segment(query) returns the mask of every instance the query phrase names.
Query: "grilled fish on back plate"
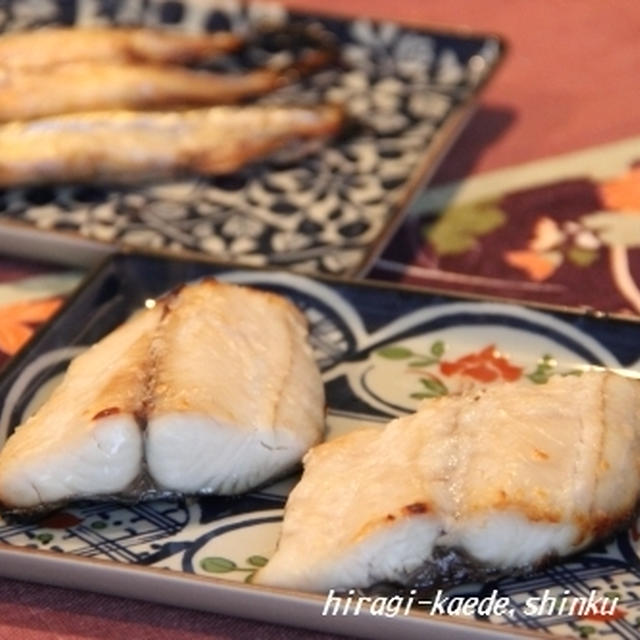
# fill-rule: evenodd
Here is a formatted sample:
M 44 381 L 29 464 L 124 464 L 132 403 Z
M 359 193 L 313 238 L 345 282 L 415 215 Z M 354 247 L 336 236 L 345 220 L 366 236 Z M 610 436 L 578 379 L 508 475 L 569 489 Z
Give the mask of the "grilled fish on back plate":
M 79 61 L 127 62 L 174 63 L 189 63 L 205 61 L 219 54 L 236 50 L 243 43 L 239 36 L 226 32 L 193 35 L 164 30 L 140 28 L 74 27 L 70 28 L 50 28 L 6 34 L 0 37 L 0 69 L 28 71 L 49 70 L 56 65 Z
M 261 158 L 295 140 L 326 137 L 336 134 L 342 125 L 343 113 L 339 107 L 327 105 L 315 107 L 286 107 L 258 105 L 242 107 L 218 107 L 172 112 L 95 112 L 0 125 L 0 187 L 46 182 L 96 181 L 130 183 L 143 179 L 165 177 L 191 172 L 212 175 L 232 172 L 250 161 Z
M 62 65 L 36 73 L 0 73 L 0 121 L 25 120 L 74 112 L 114 109 L 143 109 L 232 104 L 272 91 L 288 81 L 287 75 L 278 71 L 266 69 L 239 74 L 226 74 L 192 70 L 177 66 L 160 66 L 145 64 L 117 64 L 106 62 L 79 62 Z
M 324 429 L 324 387 L 307 342 L 306 320 L 293 304 L 276 294 L 206 280 L 184 287 L 156 301 L 151 309 L 143 310 L 74 360 L 60 385 L 36 413 L 14 431 L 0 452 L 0 504 L 11 510 L 31 510 L 82 497 L 126 497 L 153 496 L 151 488 L 179 494 L 207 493 L 232 494 L 245 491 L 296 467 L 305 451 L 321 439 Z
M 448 569 L 440 560 L 451 550 L 482 571 L 522 571 L 553 557 L 575 553 L 630 521 L 640 497 L 640 382 L 608 372 L 591 372 L 578 376 L 554 377 L 547 384 L 509 383 L 465 394 L 424 401 L 417 413 L 394 420 L 381 431 L 373 429 L 355 432 L 314 448 L 305 456 L 303 477 L 288 498 L 280 540 L 274 556 L 255 576 L 254 583 L 297 589 L 317 591 L 366 587 L 385 581 L 402 585 L 437 586 Z M 424 576 L 434 582 L 424 585 Z

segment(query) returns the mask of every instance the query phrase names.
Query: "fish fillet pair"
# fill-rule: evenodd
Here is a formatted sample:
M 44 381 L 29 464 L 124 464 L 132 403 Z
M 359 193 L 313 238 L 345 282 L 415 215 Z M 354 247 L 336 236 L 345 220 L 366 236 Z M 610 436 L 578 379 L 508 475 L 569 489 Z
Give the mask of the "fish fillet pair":
M 415 414 L 394 420 L 382 430 L 360 430 L 312 449 L 304 458 L 305 473 L 287 501 L 281 536 L 274 557 L 255 575 L 254 583 L 310 591 L 369 587 L 380 583 L 432 587 L 452 574 L 451 553 L 460 566 L 474 566 L 481 571 L 517 571 L 537 566 L 546 559 L 577 552 L 628 522 L 634 513 L 640 496 L 640 382 L 608 372 L 589 372 L 579 376 L 555 377 L 543 386 L 515 382 L 461 395 L 425 401 Z
M 184 494 L 202 493 L 239 494 L 295 467 L 308 448 L 320 440 L 324 429 L 324 388 L 308 344 L 305 318 L 289 301 L 270 293 L 208 280 L 192 284 L 161 298 L 76 358 L 49 400 L 10 436 L 0 453 L 0 503 L 6 508 L 27 510 L 83 497 L 139 496 L 142 487 Z

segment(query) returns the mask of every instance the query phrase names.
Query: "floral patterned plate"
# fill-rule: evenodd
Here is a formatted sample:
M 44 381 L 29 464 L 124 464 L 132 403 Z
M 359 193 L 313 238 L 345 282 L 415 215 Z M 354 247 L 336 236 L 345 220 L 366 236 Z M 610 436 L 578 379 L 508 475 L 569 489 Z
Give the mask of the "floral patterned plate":
M 231 73 L 255 66 L 280 64 L 306 42 L 285 35 L 311 29 L 337 44 L 340 61 L 301 81 L 262 98 L 263 102 L 312 104 L 327 101 L 343 103 L 355 124 L 337 140 L 298 158 L 287 152 L 224 177 L 166 181 L 129 189 L 74 185 L 0 190 L 0 231 L 12 251 L 30 255 L 55 254 L 75 263 L 89 262 L 117 244 L 208 255 L 227 261 L 258 265 L 271 264 L 308 272 L 342 275 L 365 272 L 394 229 L 411 198 L 470 113 L 471 102 L 492 73 L 503 53 L 502 41 L 492 36 L 438 32 L 361 19 L 340 20 L 289 12 L 275 5 L 239 4 L 232 0 L 83 0 L 5 0 L 0 3 L 0 31 L 24 30 L 51 24 L 137 24 L 188 31 L 231 29 L 250 38 L 247 50 L 216 63 L 219 69 Z M 257 34 L 260 30 L 280 30 L 283 42 Z
M 448 394 L 464 385 L 525 379 L 531 385 L 543 384 L 554 373 L 574 373 L 593 365 L 640 372 L 640 325 L 636 322 L 493 302 L 468 300 L 378 284 L 314 279 L 289 273 L 231 268 L 200 261 L 149 255 L 117 254 L 92 275 L 47 326 L 9 365 L 0 379 L 0 441 L 46 397 L 71 358 L 123 321 L 135 308 L 177 284 L 212 273 L 221 279 L 273 290 L 289 297 L 304 311 L 310 323 L 312 344 L 327 388 L 329 438 L 364 424 L 379 428 L 392 417 L 412 411 L 425 398 Z M 324 596 L 259 588 L 251 584 L 252 575 L 272 554 L 278 535 L 284 502 L 295 476 L 239 498 L 208 497 L 176 502 L 159 501 L 127 506 L 104 503 L 78 503 L 33 523 L 0 522 L 0 575 L 87 589 L 372 638 L 477 637 L 547 634 L 637 639 L 640 629 L 640 545 L 635 527 L 562 563 L 523 579 L 459 586 L 457 593 L 485 595 L 495 590 L 509 599 L 513 615 L 470 618 L 461 616 L 433 617 L 420 610 L 393 618 L 366 616 L 323 616 Z M 611 615 L 589 618 L 548 611 L 542 616 L 527 615 L 526 599 L 546 593 L 584 596 L 591 590 L 619 598 L 618 606 Z

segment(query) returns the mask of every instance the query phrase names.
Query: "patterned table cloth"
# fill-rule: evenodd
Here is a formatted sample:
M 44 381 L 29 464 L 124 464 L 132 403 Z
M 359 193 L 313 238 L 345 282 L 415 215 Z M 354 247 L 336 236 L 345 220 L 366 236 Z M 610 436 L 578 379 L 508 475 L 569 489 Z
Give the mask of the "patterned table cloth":
M 440 289 L 629 314 L 640 314 L 640 137 L 521 166 L 480 175 L 462 183 L 451 184 L 427 191 L 419 200 L 377 264 L 373 276 Z

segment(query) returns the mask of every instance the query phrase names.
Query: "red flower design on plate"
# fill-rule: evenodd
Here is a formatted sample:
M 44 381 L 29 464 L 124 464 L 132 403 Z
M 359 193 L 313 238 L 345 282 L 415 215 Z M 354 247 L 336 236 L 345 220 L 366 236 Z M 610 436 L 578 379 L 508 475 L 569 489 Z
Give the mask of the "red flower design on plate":
M 441 361 L 440 370 L 444 376 L 460 375 L 470 377 L 479 382 L 488 383 L 501 379 L 507 381 L 515 381 L 521 377 L 523 369 L 509 363 L 508 359 L 501 355 L 492 343 L 478 352 L 465 355 L 453 362 Z

